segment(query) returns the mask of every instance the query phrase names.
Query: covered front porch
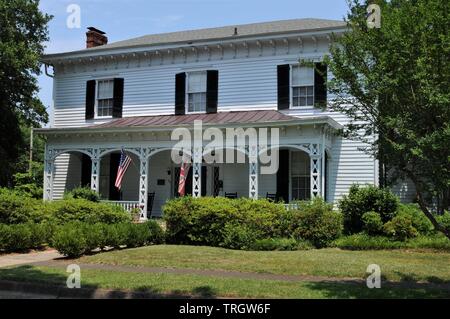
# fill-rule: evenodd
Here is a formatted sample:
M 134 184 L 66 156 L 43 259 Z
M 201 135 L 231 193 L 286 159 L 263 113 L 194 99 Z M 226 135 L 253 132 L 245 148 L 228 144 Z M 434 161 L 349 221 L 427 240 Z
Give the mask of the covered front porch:
M 44 198 L 49 201 L 62 198 L 64 192 L 80 186 L 87 186 L 99 193 L 102 199 L 123 207 L 128 210 L 139 208 L 141 220 L 163 216 L 163 205 L 169 200 L 178 196 L 178 187 L 180 175 L 180 164 L 172 161 L 172 150 L 192 154 L 192 164 L 186 181 L 186 194 L 196 197 L 207 196 L 247 197 L 252 199 L 263 198 L 274 198 L 287 204 L 296 200 L 303 200 L 318 196 L 326 199 L 330 183 L 330 164 L 332 160 L 333 134 L 337 124 L 326 117 L 304 120 L 296 118 L 288 122 L 264 123 L 266 127 L 280 129 L 279 144 L 259 144 L 255 147 L 246 146 L 232 150 L 236 155 L 241 154 L 246 160 L 238 163 L 218 162 L 210 162 L 203 160 L 206 155 L 226 149 L 209 148 L 206 143 L 186 149 L 177 149 L 177 143 L 171 139 L 171 128 L 159 127 L 122 128 L 118 127 L 107 127 L 75 129 L 51 129 L 43 130 L 48 138 L 45 155 Z M 133 160 L 124 177 L 120 192 L 114 186 L 122 148 Z M 279 169 L 271 174 L 262 174 L 260 155 L 279 152 Z M 228 125 L 222 125 L 219 129 L 225 130 Z M 256 123 L 248 123 L 254 126 L 261 126 Z

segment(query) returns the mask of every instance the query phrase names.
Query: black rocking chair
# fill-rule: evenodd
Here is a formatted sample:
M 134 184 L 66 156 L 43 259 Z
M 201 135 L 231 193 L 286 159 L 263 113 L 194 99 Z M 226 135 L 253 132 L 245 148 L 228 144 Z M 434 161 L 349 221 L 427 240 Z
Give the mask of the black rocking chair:
M 237 191 L 236 193 L 225 193 L 225 198 L 233 199 L 237 199 L 238 197 Z
M 155 196 L 155 192 L 151 192 L 153 193 L 148 193 L 147 208 L 147 217 L 150 218 L 151 218 L 152 210 Z

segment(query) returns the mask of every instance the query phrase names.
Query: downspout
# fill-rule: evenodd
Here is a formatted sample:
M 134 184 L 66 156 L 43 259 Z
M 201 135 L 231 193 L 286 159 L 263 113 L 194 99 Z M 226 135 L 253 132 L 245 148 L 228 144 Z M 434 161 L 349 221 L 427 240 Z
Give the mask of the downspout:
M 49 74 L 48 71 L 48 66 L 52 66 L 53 69 L 53 65 L 45 63 L 44 62 L 45 70 L 45 74 L 49 77 L 54 78 L 54 74 Z

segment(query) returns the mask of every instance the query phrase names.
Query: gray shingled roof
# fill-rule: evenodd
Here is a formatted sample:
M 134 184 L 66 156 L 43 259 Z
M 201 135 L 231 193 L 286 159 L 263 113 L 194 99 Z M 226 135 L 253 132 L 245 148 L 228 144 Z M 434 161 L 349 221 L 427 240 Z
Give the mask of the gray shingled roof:
M 116 48 L 149 45 L 149 46 L 183 42 L 205 41 L 207 40 L 246 37 L 267 34 L 273 34 L 290 32 L 307 31 L 326 29 L 341 28 L 346 26 L 346 23 L 342 21 L 332 20 L 305 18 L 307 19 L 297 19 L 258 23 L 239 25 L 234 25 L 222 27 L 193 30 L 159 34 L 153 34 L 113 43 L 89 49 L 89 50 L 110 49 Z M 235 35 L 235 28 L 237 28 L 237 35 Z

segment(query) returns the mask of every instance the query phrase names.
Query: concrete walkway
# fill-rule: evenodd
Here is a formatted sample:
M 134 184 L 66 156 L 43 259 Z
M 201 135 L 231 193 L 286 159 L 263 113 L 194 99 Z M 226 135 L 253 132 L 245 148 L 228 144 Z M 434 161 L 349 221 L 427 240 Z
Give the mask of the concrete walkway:
M 0 255 L 0 268 L 5 267 L 20 265 L 32 264 L 38 262 L 42 262 L 54 260 L 54 259 L 64 257 L 56 251 L 52 249 L 53 250 L 48 250 L 29 253 L 19 254 L 12 254 Z

